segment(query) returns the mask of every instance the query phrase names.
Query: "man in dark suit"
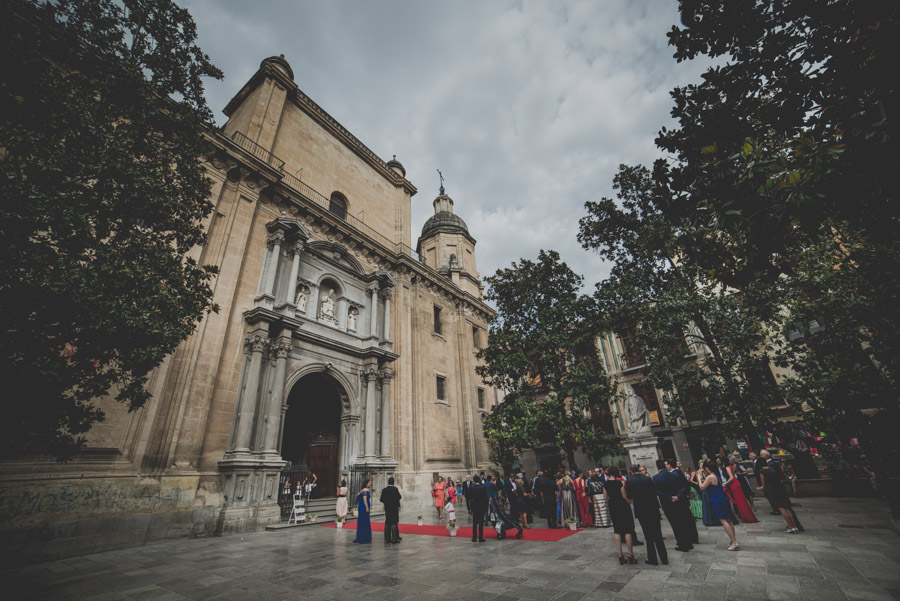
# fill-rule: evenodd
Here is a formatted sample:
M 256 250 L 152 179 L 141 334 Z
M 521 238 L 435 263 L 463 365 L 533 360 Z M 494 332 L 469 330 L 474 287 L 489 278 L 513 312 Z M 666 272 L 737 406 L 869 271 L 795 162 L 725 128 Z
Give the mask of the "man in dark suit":
M 753 460 L 753 465 L 754 475 L 757 483 L 757 487 L 761 488 L 762 485 L 761 480 L 761 473 L 767 466 L 767 460 L 761 455 L 769 451 L 762 450 L 758 458 L 755 453 L 750 453 L 750 459 Z M 779 515 L 779 512 L 775 506 L 767 496 L 767 499 L 770 504 L 771 510 L 771 515 Z
M 666 459 L 665 464 L 667 469 L 682 479 L 686 488 L 686 492 L 680 506 L 687 535 L 692 544 L 699 544 L 699 538 L 695 519 L 690 510 L 690 482 L 687 477 L 674 459 Z
M 631 469 L 631 475 L 626 481 L 625 487 L 627 495 L 631 499 L 634 514 L 640 523 L 645 537 L 648 558 L 646 563 L 652 565 L 658 565 L 657 552 L 662 565 L 668 565 L 668 556 L 662 536 L 658 494 L 654 481 L 650 477 L 640 473 L 641 467 L 635 464 Z
M 482 483 L 480 476 L 474 475 L 474 481 L 469 488 L 469 492 L 467 498 L 469 502 L 472 514 L 472 542 L 485 542 L 484 535 L 484 526 L 485 516 L 488 506 L 488 501 L 486 488 Z
M 464 483 L 462 487 L 462 492 L 465 499 L 467 511 L 470 515 L 472 512 L 469 494 L 472 484 L 471 478 L 468 474 Z
M 388 480 L 388 486 L 381 491 L 380 500 L 384 508 L 385 516 L 384 540 L 386 544 L 398 543 L 402 540 L 399 535 L 399 516 L 401 495 L 398 489 L 394 486 L 395 482 L 395 478 L 391 477 Z
M 544 515 L 548 522 L 548 528 L 558 528 L 557 521 L 557 487 L 555 482 L 552 477 L 543 478 L 540 492 L 542 500 L 542 504 Z
M 544 480 L 542 471 L 538 471 L 532 485 L 532 490 L 536 501 L 538 505 L 539 517 L 545 518 L 541 494 Z
M 676 539 L 676 550 L 686 552 L 693 548 L 694 539 L 686 518 L 693 522 L 687 497 L 688 487 L 686 480 L 667 469 L 666 462 L 662 460 L 657 460 L 656 464 L 659 471 L 652 479 L 656 487 L 661 506 L 670 524 Z M 687 514 L 683 509 L 687 508 Z

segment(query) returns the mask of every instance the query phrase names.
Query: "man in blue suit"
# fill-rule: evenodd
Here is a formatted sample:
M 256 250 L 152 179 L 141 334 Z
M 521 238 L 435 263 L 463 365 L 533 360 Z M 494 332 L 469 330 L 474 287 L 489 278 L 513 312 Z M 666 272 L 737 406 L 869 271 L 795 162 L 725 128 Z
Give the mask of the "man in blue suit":
M 690 511 L 688 492 L 688 482 L 684 477 L 673 471 L 675 464 L 675 460 L 657 460 L 656 465 L 660 472 L 652 477 L 656 486 L 661 506 L 672 528 L 676 541 L 676 550 L 684 552 L 690 551 L 698 540 L 696 525 Z

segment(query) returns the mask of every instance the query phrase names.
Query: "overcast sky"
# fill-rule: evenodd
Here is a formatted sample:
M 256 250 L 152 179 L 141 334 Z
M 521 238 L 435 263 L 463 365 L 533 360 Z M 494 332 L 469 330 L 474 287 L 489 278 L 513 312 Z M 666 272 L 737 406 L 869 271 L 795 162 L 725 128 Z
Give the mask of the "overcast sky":
M 208 103 L 223 124 L 222 108 L 269 55 L 285 54 L 300 88 L 386 161 L 396 154 L 419 191 L 412 201 L 413 247 L 439 190 L 438 168 L 444 173 L 446 190 L 475 239 L 479 273 L 484 277 L 520 258 L 534 259 L 541 248 L 556 249 L 575 271 L 585 276 L 588 290 L 609 271 L 596 255 L 582 249 L 575 238 L 586 200 L 613 196 L 612 179 L 619 163 L 650 163 L 660 155 L 653 142 L 661 126 L 670 124 L 671 88 L 700 79 L 701 63 L 675 63 L 665 35 L 678 20 L 676 0 L 561 2 L 471 1 L 260 1 L 184 0 L 198 26 L 200 45 L 225 74 L 225 80 L 207 83 Z

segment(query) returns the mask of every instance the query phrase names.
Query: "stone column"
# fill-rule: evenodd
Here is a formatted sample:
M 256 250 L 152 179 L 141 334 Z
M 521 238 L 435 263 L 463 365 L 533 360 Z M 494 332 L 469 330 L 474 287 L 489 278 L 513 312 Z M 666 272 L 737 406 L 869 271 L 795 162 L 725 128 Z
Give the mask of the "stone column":
M 336 320 L 339 329 L 346 331 L 347 327 L 347 315 L 349 304 L 345 297 L 339 297 L 336 306 Z
M 295 306 L 297 291 L 297 279 L 299 271 L 300 260 L 300 256 L 305 247 L 303 241 L 297 241 L 290 248 L 289 253 L 293 255 L 293 259 L 289 278 L 288 282 L 286 302 Z
M 277 269 L 280 258 L 281 246 L 284 241 L 284 232 L 278 231 L 269 236 L 267 243 L 271 249 L 265 286 L 264 293 L 270 296 L 274 296 L 273 292 L 274 288 Z
M 389 367 L 385 367 L 381 372 L 382 383 L 381 406 L 381 456 L 386 458 L 391 456 L 391 435 L 390 408 L 391 400 L 390 396 L 391 382 L 393 375 L 393 370 Z
M 374 285 L 370 290 L 370 337 L 377 337 L 377 312 L 378 286 Z
M 383 327 L 383 336 L 384 340 L 390 340 L 391 336 L 390 332 L 391 326 L 391 301 L 393 289 L 391 288 L 386 288 L 382 293 L 385 305 Z
M 249 452 L 250 441 L 258 400 L 258 394 L 263 352 L 268 343 L 268 338 L 259 334 L 249 335 L 245 342 L 251 354 L 250 362 L 245 385 L 241 399 L 240 408 L 237 419 L 233 449 L 236 452 Z
M 307 301 L 307 306 L 305 316 L 310 319 L 314 320 L 317 319 L 319 298 L 319 289 L 318 285 L 311 283 L 309 286 L 310 290 L 309 297 Z
M 378 373 L 377 369 L 369 369 L 364 373 L 367 380 L 366 411 L 365 456 L 367 460 L 372 459 L 374 460 L 376 456 L 376 423 L 377 411 L 375 390 Z
M 288 354 L 292 347 L 291 337 L 282 335 L 269 351 L 274 353 L 276 357 L 275 371 L 272 384 L 273 390 L 264 419 L 264 440 L 263 453 L 267 455 L 278 455 L 278 437 L 281 431 L 281 420 L 283 400 L 284 382 L 287 358 Z

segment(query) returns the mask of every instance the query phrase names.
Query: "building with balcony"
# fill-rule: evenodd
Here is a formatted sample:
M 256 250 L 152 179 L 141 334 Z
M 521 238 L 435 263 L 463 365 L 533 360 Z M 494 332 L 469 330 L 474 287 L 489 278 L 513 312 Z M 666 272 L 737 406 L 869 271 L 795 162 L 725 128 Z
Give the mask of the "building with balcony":
M 475 258 L 475 240 L 442 187 L 434 202 L 435 212 L 411 249 L 411 201 L 417 191 L 398 160 L 384 161 L 298 88 L 285 57 L 267 58 L 225 108 L 228 123 L 208 135 L 213 150 L 206 159 L 214 207 L 205 225 L 209 241 L 191 257 L 220 268 L 214 283 L 214 301 L 219 307 L 151 376 L 152 401 L 133 413 L 110 398 L 97 400 L 107 417 L 87 434 L 88 446 L 68 465 L 37 459 L 10 461 L 0 467 L 0 494 L 5 512 L 1 525 L 6 553 L 44 559 L 138 544 L 155 539 L 257 530 L 283 521 L 280 499 L 311 471 L 318 476 L 316 496 L 332 496 L 343 479 L 354 498 L 363 480 L 371 477 L 376 492 L 393 475 L 404 494 L 404 507 L 431 504 L 430 491 L 435 474 L 455 477 L 488 467 L 488 449 L 482 435 L 480 415 L 495 403 L 496 393 L 475 376 L 476 352 L 485 341 L 491 309 L 484 303 Z

